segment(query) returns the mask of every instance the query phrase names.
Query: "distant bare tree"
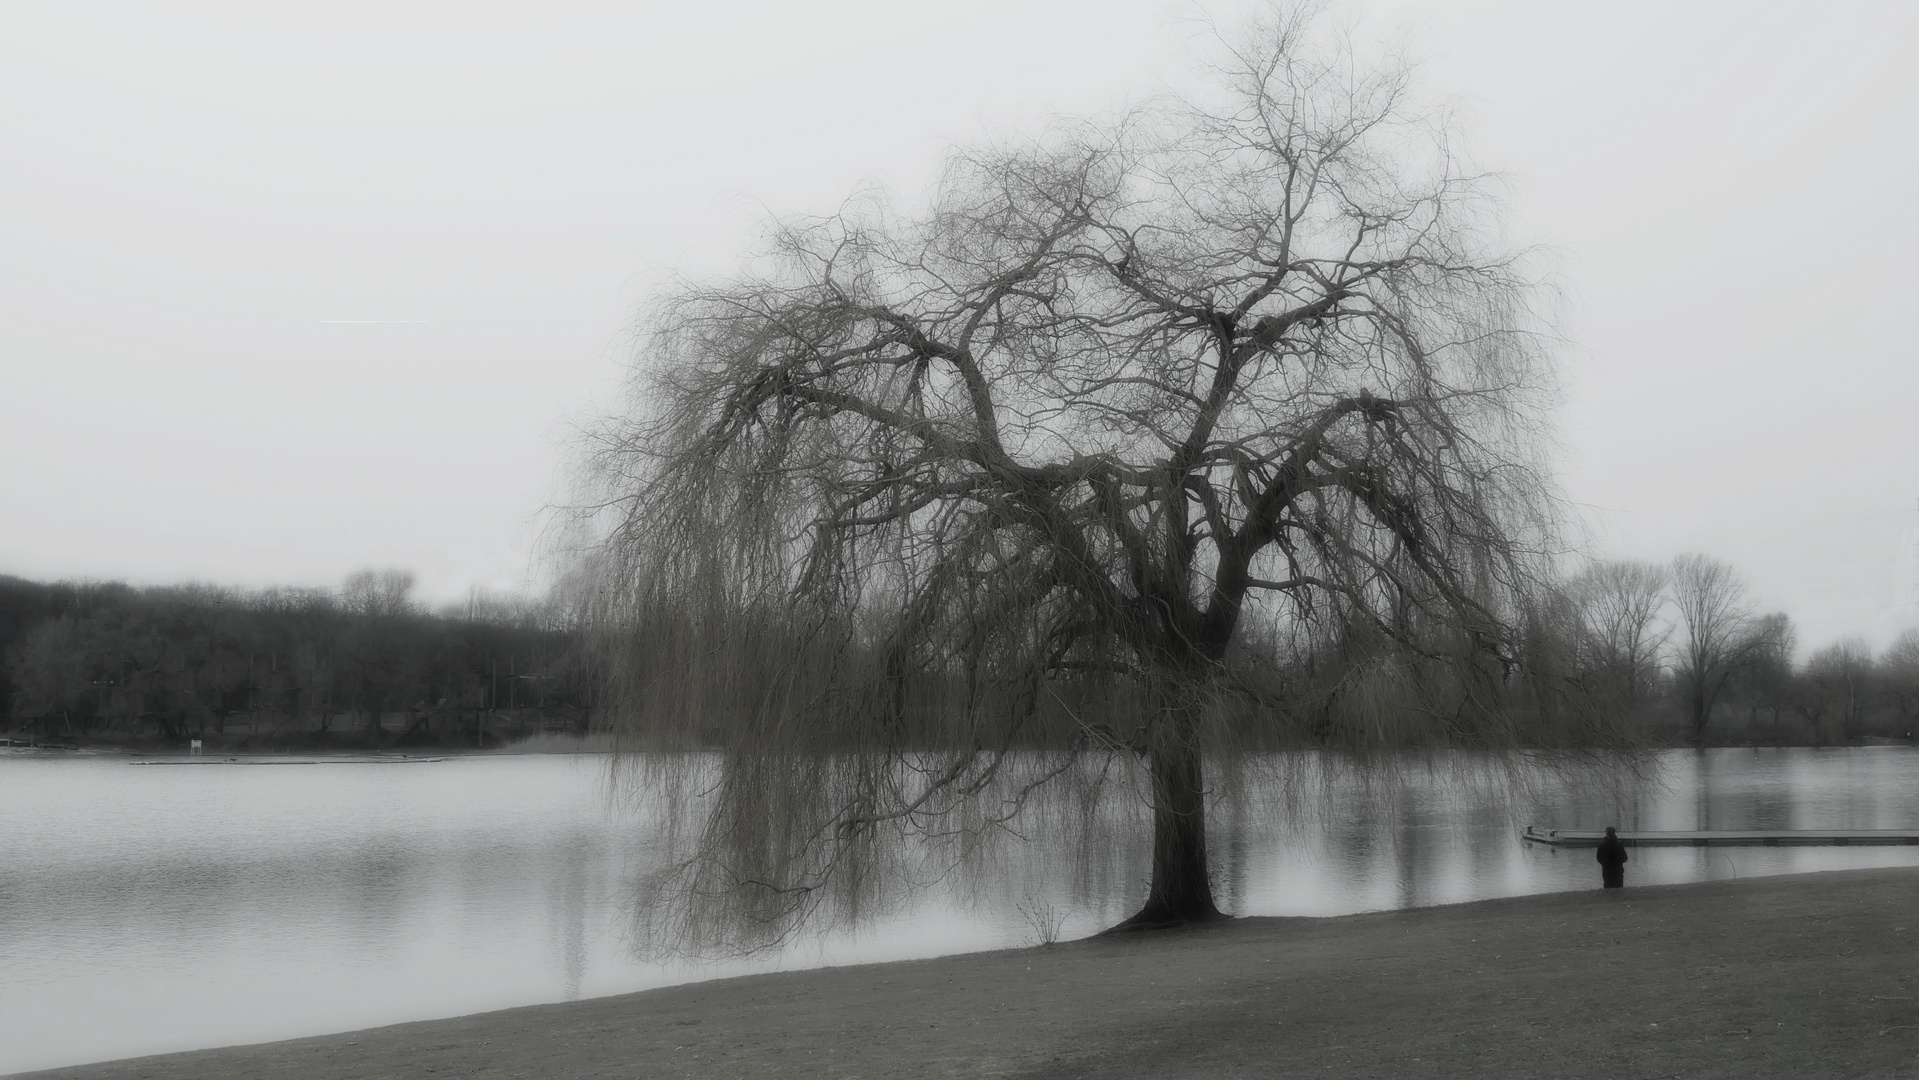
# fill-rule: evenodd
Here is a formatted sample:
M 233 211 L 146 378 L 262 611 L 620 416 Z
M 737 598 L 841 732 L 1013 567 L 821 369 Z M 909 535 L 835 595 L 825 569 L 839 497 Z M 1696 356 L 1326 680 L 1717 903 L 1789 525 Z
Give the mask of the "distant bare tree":
M 1666 603 L 1667 569 L 1654 564 L 1624 560 L 1596 563 L 1572 583 L 1571 590 L 1579 605 L 1592 664 L 1615 678 L 1627 702 L 1636 705 L 1646 700 L 1658 675 L 1658 657 L 1670 631 L 1659 623 L 1659 613 Z
M 70 615 L 43 621 L 22 637 L 5 658 L 9 677 L 19 689 L 12 704 L 17 718 L 27 721 L 30 729 L 40 736 L 48 733 L 55 718 L 66 719 L 82 707 L 89 689 L 88 664 L 93 648 L 86 627 Z
M 653 304 L 629 420 L 607 431 L 596 461 L 613 518 L 601 612 L 626 747 L 721 747 L 721 773 L 710 780 L 707 856 L 688 869 L 697 895 L 758 897 L 755 918 L 794 912 L 884 828 L 975 828 L 1017 813 L 1031 787 L 1074 768 L 1071 755 L 1040 764 L 1021 747 L 1089 748 L 1140 755 L 1154 823 L 1151 887 L 1136 926 L 1215 916 L 1205 845 L 1205 753 L 1251 743 L 1380 751 L 1415 746 L 1517 747 L 1533 737 L 1538 710 L 1514 709 L 1524 622 L 1555 516 L 1536 461 L 1536 438 L 1553 385 L 1528 278 L 1496 241 L 1487 182 L 1457 162 L 1444 126 L 1410 106 L 1405 69 L 1314 44 L 1303 18 L 1284 17 L 1226 56 L 1212 97 L 1060 129 L 1037 144 L 956 153 L 927 210 L 903 216 L 867 199 L 830 218 L 781 223 L 764 258 L 735 280 L 681 286 Z M 1318 694 L 1299 696 L 1285 659 L 1337 657 Z M 1554 737 L 1591 742 L 1613 737 L 1596 727 Z M 665 756 L 654 764 L 698 769 L 701 758 Z
M 1792 702 L 1797 635 L 1789 616 L 1777 612 L 1758 617 L 1752 624 L 1751 644 L 1730 682 L 1730 692 L 1743 700 L 1747 709 L 1749 734 L 1760 731 L 1759 717 L 1762 710 L 1769 711 L 1768 725 L 1771 735 L 1778 736 L 1783 712 Z
M 347 578 L 340 590 L 340 602 L 343 609 L 354 615 L 373 619 L 392 618 L 414 613 L 416 609 L 409 597 L 416 581 L 412 572 L 388 569 L 358 571 Z
M 1870 646 L 1861 638 L 1846 638 L 1812 654 L 1806 665 L 1806 674 L 1826 703 L 1827 715 L 1834 721 L 1840 741 L 1853 741 L 1863 733 L 1863 722 L 1870 698 L 1869 687 L 1874 667 Z
M 404 570 L 363 570 L 349 576 L 340 590 L 340 605 L 350 617 L 350 630 L 343 642 L 342 655 L 351 665 L 358 703 L 366 712 L 365 731 L 376 736 L 383 731 L 383 715 L 413 691 L 416 673 L 409 670 L 409 657 L 401 646 L 404 636 L 403 619 L 419 613 L 409 597 L 416 578 Z
M 1919 627 L 1904 630 L 1881 655 L 1876 665 L 1877 680 L 1882 698 L 1897 717 L 1908 738 L 1919 725 Z
M 1727 683 L 1747 656 L 1762 645 L 1746 596 L 1746 585 L 1729 564 L 1703 554 L 1686 554 L 1674 558 L 1671 572 L 1673 601 L 1678 613 L 1677 675 L 1690 722 L 1690 736 L 1695 743 L 1702 743 L 1713 708 Z

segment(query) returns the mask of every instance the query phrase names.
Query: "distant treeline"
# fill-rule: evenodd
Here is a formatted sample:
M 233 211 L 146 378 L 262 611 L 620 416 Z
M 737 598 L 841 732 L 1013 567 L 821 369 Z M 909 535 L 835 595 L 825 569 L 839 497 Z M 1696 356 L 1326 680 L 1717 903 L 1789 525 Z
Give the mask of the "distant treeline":
M 1761 629 L 1781 635 L 1784 647 L 1766 642 L 1730 663 L 1722 688 L 1702 714 L 1695 713 L 1688 668 L 1678 666 L 1661 673 L 1653 708 L 1675 740 L 1708 745 L 1844 745 L 1879 739 L 1912 740 L 1919 727 L 1919 632 L 1908 631 L 1876 657 L 1864 639 L 1850 638 L 1814 651 L 1804 662 L 1792 663 L 1792 627 L 1784 615 L 1774 614 Z
M 1647 719 L 1657 741 L 1713 745 L 1777 744 L 1840 745 L 1876 739 L 1910 740 L 1919 729 L 1919 628 L 1907 630 L 1877 657 L 1865 640 L 1851 637 L 1815 650 L 1801 663 L 1795 627 L 1784 613 L 1759 614 L 1750 606 L 1744 581 L 1728 563 L 1693 553 L 1664 564 L 1620 561 L 1598 563 L 1566 585 L 1556 604 L 1563 637 L 1576 645 L 1582 671 L 1621 687 Z
M 211 739 L 210 745 L 484 745 L 540 730 L 585 731 L 601 700 L 601 675 L 575 605 L 477 595 L 463 605 L 431 614 L 409 600 L 412 576 L 395 570 L 355 574 L 339 589 L 228 589 L 205 585 L 137 588 L 120 583 L 41 583 L 0 575 L 0 728 L 16 739 L 125 742 Z M 1919 730 L 1919 629 L 1908 630 L 1877 656 L 1862 639 L 1841 640 L 1797 661 L 1796 633 L 1787 615 L 1754 613 L 1736 571 L 1718 560 L 1692 554 L 1664 565 L 1602 561 L 1549 594 L 1528 622 L 1531 653 L 1558 657 L 1536 666 L 1556 670 L 1577 697 L 1638 715 L 1650 743 L 1835 745 L 1880 739 L 1910 740 Z M 1286 683 L 1321 687 L 1300 700 L 1328 703 L 1369 680 L 1357 676 L 1370 665 L 1339 647 L 1277 658 Z M 661 625 L 624 643 L 649 655 L 642 667 L 674 666 L 692 636 Z M 725 710 L 752 685 L 716 688 L 707 705 Z M 1384 702 L 1406 697 L 1366 686 Z
M 239 589 L 200 585 L 138 588 L 119 583 L 41 583 L 0 575 L 0 716 L 17 739 L 178 742 L 198 737 L 217 745 L 483 745 L 541 728 L 585 731 L 595 684 L 582 661 L 575 624 L 549 603 L 477 597 L 460 608 L 430 614 L 409 600 L 412 576 L 397 571 L 369 571 L 352 576 L 341 589 Z
M 1919 628 L 1908 629 L 1877 655 L 1864 639 L 1844 638 L 1803 655 L 1790 617 L 1754 609 L 1739 573 L 1722 560 L 1691 553 L 1662 564 L 1603 560 L 1540 588 L 1510 620 L 1521 629 L 1509 670 L 1487 676 L 1510 705 L 1498 731 L 1490 709 L 1475 711 L 1474 695 L 1483 692 L 1419 660 L 1459 646 L 1443 634 L 1424 634 L 1415 610 L 1393 630 L 1414 647 L 1384 648 L 1381 631 L 1358 621 L 1323 639 L 1289 638 L 1283 623 L 1268 636 L 1244 632 L 1228 661 L 1253 691 L 1218 743 L 1252 749 L 1322 748 L 1365 754 L 1426 747 L 1589 745 L 1587 713 L 1623 719 L 1634 745 L 1846 745 L 1919 736 Z M 651 718 L 647 736 L 664 748 L 729 745 L 728 725 L 740 725 L 746 744 L 761 738 L 748 720 L 769 701 L 766 657 L 780 657 L 780 692 L 797 701 L 846 703 L 791 724 L 815 746 L 854 747 L 864 738 L 855 713 L 862 702 L 878 701 L 910 743 L 954 746 L 968 708 L 1020 713 L 1020 681 L 972 677 L 994 663 L 955 651 L 914 666 L 855 633 L 781 627 L 763 612 L 652 612 L 616 639 L 624 655 L 607 693 L 624 715 Z M 1090 679 L 1050 683 L 1008 744 L 1054 746 L 1087 743 L 1138 747 L 1142 701 L 1128 683 Z

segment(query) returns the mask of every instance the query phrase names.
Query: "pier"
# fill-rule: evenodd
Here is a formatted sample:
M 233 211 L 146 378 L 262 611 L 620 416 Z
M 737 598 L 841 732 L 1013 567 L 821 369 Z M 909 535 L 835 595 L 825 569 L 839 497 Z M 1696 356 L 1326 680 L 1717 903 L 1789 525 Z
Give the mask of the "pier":
M 1741 830 L 1617 831 L 1618 839 L 1627 847 L 1674 846 L 1794 846 L 1919 845 L 1919 829 L 1871 830 L 1840 829 L 1836 830 Z M 1604 835 L 1603 830 L 1548 829 L 1530 825 L 1521 833 L 1524 841 L 1556 847 L 1596 847 Z

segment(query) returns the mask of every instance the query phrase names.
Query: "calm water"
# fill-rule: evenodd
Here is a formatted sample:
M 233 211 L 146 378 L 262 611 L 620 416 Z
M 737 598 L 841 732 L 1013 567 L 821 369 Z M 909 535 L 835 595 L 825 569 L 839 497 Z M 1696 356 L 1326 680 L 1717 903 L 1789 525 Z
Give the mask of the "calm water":
M 1124 917 L 1144 896 L 1144 831 L 1125 827 L 1091 860 L 1040 834 L 1002 847 L 989 877 L 918 890 L 853 930 L 812 934 L 779 955 L 726 963 L 643 962 L 630 945 L 632 882 L 660 860 L 647 810 L 608 803 L 602 761 L 590 755 L 475 757 L 412 765 L 130 767 L 123 758 L 55 759 L 0 756 L 0 1073 L 148 1053 L 250 1042 L 611 993 L 758 970 L 893 959 L 1033 943 L 1049 921 L 1072 938 Z M 1503 797 L 1445 774 L 1411 770 L 1382 790 L 1348 782 L 1291 814 L 1255 811 L 1256 799 L 1221 802 L 1211 820 L 1221 903 L 1237 914 L 1331 914 L 1597 886 L 1591 854 L 1522 845 L 1518 826 L 1661 828 L 1919 828 L 1919 752 L 1902 748 L 1822 750 L 1676 752 L 1660 758 L 1649 779 L 1598 791 L 1547 779 L 1520 797 Z M 1628 881 L 1645 884 L 1919 862 L 1919 847 L 1651 849 L 1635 852 Z

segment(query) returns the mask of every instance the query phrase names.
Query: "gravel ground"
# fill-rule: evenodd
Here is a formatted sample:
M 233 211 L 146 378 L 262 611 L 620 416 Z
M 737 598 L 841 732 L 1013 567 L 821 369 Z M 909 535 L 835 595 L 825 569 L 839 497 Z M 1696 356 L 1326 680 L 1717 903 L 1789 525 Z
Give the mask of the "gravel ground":
M 922 961 L 763 975 L 298 1040 L 142 1058 L 22 1075 L 69 1080 L 283 1078 L 1022 1077 L 1919 1077 L 1919 868 L 1841 872 L 1551 895 L 1325 919 L 1248 918 L 1197 928 Z

